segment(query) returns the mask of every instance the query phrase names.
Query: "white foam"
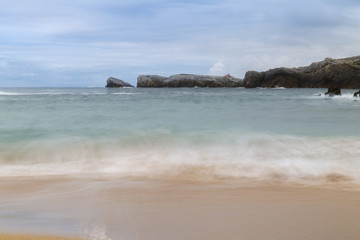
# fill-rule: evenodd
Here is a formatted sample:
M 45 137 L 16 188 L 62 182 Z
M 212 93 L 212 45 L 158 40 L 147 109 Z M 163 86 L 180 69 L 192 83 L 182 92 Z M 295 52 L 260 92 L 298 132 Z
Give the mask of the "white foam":
M 111 93 L 103 92 L 85 92 L 59 91 L 54 91 L 34 92 L 10 92 L 0 91 L 0 96 L 32 96 L 41 95 L 45 96 L 60 95 L 109 95 L 107 94 L 114 95 L 137 95 L 142 93 L 123 92 L 109 92 Z
M 38 143 L 0 155 L 0 176 L 28 176 L 66 174 L 109 174 L 127 177 L 185 178 L 199 180 L 217 178 L 250 178 L 264 180 L 278 178 L 282 181 L 315 182 L 323 181 L 334 178 L 356 182 L 360 185 L 360 163 L 358 159 L 360 152 L 360 139 L 355 137 L 314 138 L 306 137 L 272 136 L 256 136 L 248 138 L 239 137 L 218 140 L 213 139 L 202 142 L 189 142 L 170 139 L 165 139 L 155 142 L 150 141 L 130 144 L 123 142 L 96 142 L 58 143 L 54 144 Z
M 330 96 L 326 95 L 323 93 L 317 93 L 310 96 L 303 96 L 306 98 L 324 100 L 332 100 L 338 102 L 338 101 L 351 102 L 360 100 L 360 98 L 356 97 L 353 96 L 353 93 L 343 93 L 342 95 Z
M 67 94 L 69 93 L 63 92 L 32 92 L 8 92 L 0 91 L 0 95 L 7 96 L 23 96 L 40 95 L 60 95 Z
M 97 226 L 95 227 L 86 227 L 83 229 L 83 233 L 85 236 L 91 240 L 112 240 L 111 238 L 107 236 L 107 231 L 105 226 Z
M 138 95 L 142 93 L 136 93 L 122 92 L 117 92 L 113 93 L 109 93 L 112 95 Z
M 0 91 L 0 95 L 7 96 L 21 95 L 25 95 L 22 93 L 8 92 Z

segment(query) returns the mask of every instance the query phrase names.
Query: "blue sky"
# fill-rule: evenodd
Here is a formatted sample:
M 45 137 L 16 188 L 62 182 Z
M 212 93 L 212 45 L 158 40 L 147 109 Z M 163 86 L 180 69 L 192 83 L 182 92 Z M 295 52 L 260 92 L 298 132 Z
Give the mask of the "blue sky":
M 216 0 L 148 0 L 14 0 L 10 1 L 0 0 L 0 87 L 30 87 L 51 86 L 55 87 L 104 86 L 107 78 L 113 76 L 135 84 L 138 74 L 150 74 L 167 75 L 185 73 L 223 75 L 229 73 L 237 77 L 243 78 L 246 71 L 251 70 L 261 71 L 280 66 L 290 67 L 306 65 L 330 57 L 336 58 L 360 55 L 360 2 L 356 0 L 296 0 L 292 1 L 278 0 Z

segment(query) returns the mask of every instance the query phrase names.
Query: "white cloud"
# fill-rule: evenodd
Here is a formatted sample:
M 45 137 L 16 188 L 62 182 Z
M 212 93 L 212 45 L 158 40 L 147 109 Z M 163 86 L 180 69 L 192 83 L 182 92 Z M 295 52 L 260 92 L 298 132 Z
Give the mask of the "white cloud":
M 209 75 L 213 75 L 218 76 L 227 74 L 226 73 L 226 68 L 223 62 L 221 60 L 217 62 L 209 69 Z
M 179 73 L 222 75 L 229 73 L 234 76 L 242 78 L 247 70 L 263 71 L 275 67 L 294 67 L 304 65 L 330 57 L 336 58 L 358 55 L 360 51 L 360 36 L 357 31 L 360 26 L 360 2 L 353 0 L 340 2 L 333 0 L 295 0 L 290 2 L 285 0 L 263 0 L 245 1 L 227 0 L 221 1 L 187 0 L 141 0 L 137 1 L 125 0 L 75 0 L 69 1 L 51 0 L 18 0 L 16 1 L 0 1 L 0 66 L 2 75 L 8 75 L 9 79 L 16 78 L 34 81 L 34 77 L 21 75 L 21 73 L 37 73 L 38 85 L 49 85 L 49 75 L 56 75 L 59 79 L 63 78 L 74 79 L 74 84 L 88 86 L 89 72 L 94 76 L 106 76 L 115 72 L 128 81 L 136 81 L 136 75 L 145 73 L 169 75 Z M 103 85 L 103 79 L 99 79 L 99 86 Z M 4 76 L 0 80 L 0 86 L 4 85 L 3 80 Z

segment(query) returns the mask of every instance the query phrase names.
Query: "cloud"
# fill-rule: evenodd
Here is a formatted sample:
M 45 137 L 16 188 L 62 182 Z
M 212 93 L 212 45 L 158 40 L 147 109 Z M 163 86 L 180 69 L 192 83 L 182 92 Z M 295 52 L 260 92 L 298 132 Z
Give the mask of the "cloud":
M 270 0 L 257 0 L 249 1 L 227 0 L 222 1 L 208 0 L 162 0 L 140 1 L 121 0 L 71 0 L 18 0 L 18 1 L 0 1 L 0 63 L 1 73 L 0 86 L 20 86 L 25 83 L 29 86 L 57 86 L 62 84 L 66 86 L 103 86 L 105 79 L 110 75 L 115 75 L 134 84 L 138 74 L 156 74 L 169 75 L 179 73 L 190 73 L 223 75 L 229 72 L 236 77 L 243 77 L 247 70 L 264 70 L 275 67 L 304 65 L 330 57 L 343 57 L 357 55 L 360 51 L 360 36 L 358 32 L 360 25 L 360 2 L 353 0 L 338 1 L 332 0 Z M 8 79 L 6 84 L 3 79 Z
M 222 61 L 219 61 L 215 63 L 209 70 L 209 75 L 219 76 L 221 75 L 225 75 L 226 73 L 226 68 Z

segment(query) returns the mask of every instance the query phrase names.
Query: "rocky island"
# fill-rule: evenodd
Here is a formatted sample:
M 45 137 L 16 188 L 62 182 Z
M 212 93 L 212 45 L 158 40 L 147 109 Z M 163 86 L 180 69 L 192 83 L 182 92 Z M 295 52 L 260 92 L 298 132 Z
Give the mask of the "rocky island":
M 248 88 L 263 87 L 267 87 L 271 88 L 274 87 L 297 88 L 339 88 L 356 89 L 360 88 L 360 56 L 350 57 L 351 58 L 335 59 L 327 58 L 323 61 L 313 63 L 310 65 L 305 67 L 291 68 L 277 68 L 262 72 L 250 71 L 246 73 L 244 80 L 244 87 Z
M 226 88 L 242 87 L 243 83 L 242 79 L 236 78 L 229 75 L 223 76 L 194 75 L 192 74 L 176 74 L 178 75 L 173 75 L 169 77 L 160 76 L 156 75 L 142 75 L 138 76 L 137 81 L 137 87 L 142 88 L 161 88 L 166 87 L 170 88 L 189 87 L 187 88 L 198 87 L 221 88 L 228 87 Z
M 109 88 L 116 88 L 131 87 L 133 88 L 134 86 L 130 84 L 129 83 L 119 79 L 113 77 L 109 77 L 107 80 L 107 84 L 106 87 Z
M 137 79 L 137 87 L 142 88 L 177 88 L 186 87 L 191 88 L 195 87 L 206 88 L 234 88 L 239 87 L 252 88 L 261 87 L 272 88 L 276 87 L 295 88 L 319 88 L 340 89 L 333 92 L 329 91 L 332 94 L 339 95 L 338 91 L 342 88 L 349 89 L 360 89 L 360 56 L 338 59 L 327 58 L 322 61 L 313 63 L 308 66 L 293 68 L 287 68 L 283 67 L 271 69 L 265 72 L 249 71 L 245 74 L 244 80 L 231 76 L 230 74 L 223 76 L 196 75 L 192 74 L 181 74 L 173 75 L 168 77 L 156 75 L 140 75 Z M 110 77 L 107 81 L 106 87 L 112 88 L 127 87 L 135 87 L 130 84 L 117 78 Z M 360 96 L 360 91 L 353 96 Z

